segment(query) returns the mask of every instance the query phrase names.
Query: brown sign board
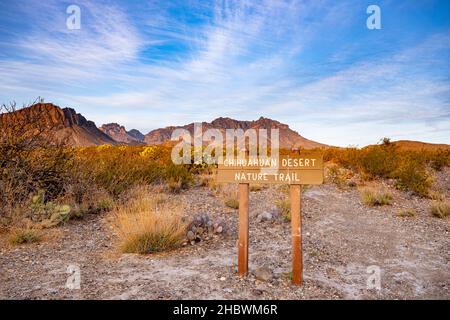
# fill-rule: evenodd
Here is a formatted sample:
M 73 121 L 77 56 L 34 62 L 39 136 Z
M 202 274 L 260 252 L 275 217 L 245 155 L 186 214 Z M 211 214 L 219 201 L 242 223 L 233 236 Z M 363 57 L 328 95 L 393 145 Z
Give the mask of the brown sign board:
M 277 158 L 266 157 L 268 158 L 225 159 L 218 165 L 217 182 L 222 183 L 247 183 L 270 184 L 323 184 L 323 161 L 322 154 L 318 152 L 302 152 L 301 154 L 289 155 L 281 155 Z

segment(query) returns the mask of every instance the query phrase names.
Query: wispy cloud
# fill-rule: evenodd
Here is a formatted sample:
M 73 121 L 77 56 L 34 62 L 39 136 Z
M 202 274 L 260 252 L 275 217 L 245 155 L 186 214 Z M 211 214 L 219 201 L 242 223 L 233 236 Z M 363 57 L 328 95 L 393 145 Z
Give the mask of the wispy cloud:
M 397 43 L 387 27 L 377 34 L 365 29 L 365 8 L 351 2 L 267 0 L 257 1 L 207 1 L 153 2 L 134 4 L 117 1 L 78 1 L 82 11 L 82 30 L 65 29 L 65 3 L 54 0 L 25 6 L 22 2 L 10 9 L 9 19 L 14 19 L 14 13 L 26 16 L 30 25 L 9 32 L 21 35 L 5 43 L 0 34 L 0 42 L 8 54 L 0 55 L 0 98 L 4 100 L 26 100 L 39 95 L 57 103 L 74 107 L 99 124 L 110 121 L 119 122 L 146 132 L 156 127 L 211 119 L 218 116 L 253 119 L 263 115 L 283 121 L 309 138 L 336 145 L 373 143 L 383 135 L 422 139 L 438 142 L 450 142 L 444 132 L 450 131 L 450 86 L 448 61 L 450 50 L 449 26 L 431 29 L 407 43 Z M 37 19 L 34 12 L 44 12 L 45 19 Z M 383 11 L 397 9 L 388 3 Z

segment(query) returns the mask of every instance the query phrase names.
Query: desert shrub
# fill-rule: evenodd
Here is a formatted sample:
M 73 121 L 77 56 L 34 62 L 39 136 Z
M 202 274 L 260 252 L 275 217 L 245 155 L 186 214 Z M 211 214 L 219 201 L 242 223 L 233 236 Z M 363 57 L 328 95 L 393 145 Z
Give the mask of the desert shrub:
M 391 203 L 392 199 L 392 194 L 388 191 L 383 189 L 365 188 L 361 191 L 361 198 L 363 202 L 367 205 L 372 206 L 377 206 L 388 205 Z
M 130 189 L 144 182 L 146 171 L 144 164 L 145 160 L 125 150 L 114 147 L 106 148 L 99 147 L 99 148 L 84 151 L 80 156 L 79 161 L 81 162 L 79 166 L 86 172 L 86 176 L 91 176 L 95 184 L 102 187 L 114 196 L 117 196 L 125 191 Z
M 430 208 L 430 211 L 433 216 L 440 218 L 444 218 L 450 216 L 450 202 L 446 201 L 433 201 L 433 202 Z
M 63 193 L 64 185 L 70 180 L 70 169 L 72 165 L 73 157 L 72 150 L 57 142 L 52 135 L 52 127 L 48 124 L 44 126 L 39 113 L 25 112 L 10 113 L 16 111 L 15 104 L 0 106 L 0 116 L 0 191 L 0 222 L 7 225 L 12 224 L 18 206 L 23 206 L 29 201 L 30 195 L 40 189 L 45 190 L 46 200 L 53 200 Z
M 142 187 L 135 190 L 132 197 L 125 203 L 117 206 L 114 210 L 113 226 L 117 232 L 120 242 L 120 250 L 125 253 L 138 253 L 142 254 L 151 253 L 169 250 L 178 247 L 183 241 L 187 225 L 182 216 L 182 206 L 178 203 L 166 201 L 161 195 L 155 195 L 150 193 L 147 189 Z
M 398 211 L 397 214 L 400 217 L 414 217 L 418 214 L 417 213 L 414 209 L 410 208 L 406 208 L 408 209 L 403 209 Z
M 354 147 L 350 147 L 348 148 L 329 148 L 324 151 L 323 158 L 325 162 L 330 162 L 338 164 L 346 168 L 354 170 L 359 170 L 360 164 L 361 150 Z
M 398 156 L 397 149 L 389 140 L 385 138 L 382 144 L 368 147 L 362 150 L 360 158 L 360 167 L 363 172 L 371 177 L 378 177 L 387 178 L 392 177 L 392 173 L 397 167 Z
M 28 228 L 13 228 L 10 232 L 8 236 L 8 242 L 12 245 L 17 245 L 29 243 L 33 243 L 40 242 L 42 239 L 42 235 L 40 231 L 34 229 Z
M 327 181 L 334 184 L 340 188 L 342 188 L 345 184 L 346 179 L 345 176 L 342 171 L 339 167 L 339 165 L 333 163 L 327 167 L 326 176 Z
M 193 180 L 191 172 L 190 173 L 189 168 L 182 165 L 176 165 L 171 163 L 166 166 L 165 171 L 165 178 L 168 182 L 169 188 L 173 191 L 177 192 L 181 190 L 181 189 L 185 189 L 191 184 Z
M 226 206 L 234 209 L 238 209 L 239 207 L 239 203 L 238 199 L 234 198 L 226 198 L 224 202 Z
M 287 222 L 291 220 L 291 204 L 289 199 L 281 199 L 276 201 L 275 205 L 280 215 L 283 219 L 283 220 Z
M 384 138 L 380 144 L 361 149 L 353 148 L 331 148 L 324 151 L 324 160 L 337 164 L 360 174 L 361 179 L 366 180 L 370 180 L 376 178 L 387 178 L 394 179 L 399 189 L 412 191 L 418 195 L 423 196 L 427 195 L 432 183 L 431 175 L 427 169 L 431 167 L 435 170 L 440 170 L 450 164 L 450 150 L 439 149 L 437 150 L 408 150 L 400 149 L 387 138 Z M 338 177 L 337 169 L 331 169 L 334 177 Z
M 170 188 L 177 191 L 188 187 L 192 180 L 192 174 L 188 166 L 178 165 L 173 164 L 170 157 L 170 148 L 155 146 L 150 147 L 112 146 L 102 146 L 79 149 L 78 154 L 79 167 L 86 177 L 91 177 L 95 185 L 105 189 L 113 196 L 117 196 L 138 185 L 164 182 L 168 182 Z
M 428 155 L 427 159 L 431 167 L 435 170 L 440 171 L 445 167 L 446 167 L 450 166 L 450 150 L 441 150 L 443 149 L 432 152 L 429 152 Z
M 397 180 L 396 184 L 400 189 L 412 191 L 418 195 L 423 196 L 427 196 L 433 181 L 431 176 L 428 173 L 426 169 L 425 164 L 416 158 L 410 155 L 403 157 L 399 164 L 397 169 L 394 174 Z

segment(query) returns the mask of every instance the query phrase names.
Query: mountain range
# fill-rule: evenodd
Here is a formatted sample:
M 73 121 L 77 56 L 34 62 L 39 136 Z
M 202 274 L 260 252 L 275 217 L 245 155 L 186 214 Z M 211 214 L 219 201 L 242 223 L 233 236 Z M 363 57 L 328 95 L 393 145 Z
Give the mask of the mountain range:
M 194 130 L 194 123 L 181 126 L 171 126 L 150 131 L 145 135 L 135 129 L 127 131 L 124 126 L 117 123 L 110 123 L 97 127 L 94 122 L 88 120 L 71 108 L 62 108 L 50 103 L 38 103 L 28 107 L 12 112 L 0 114 L 0 126 L 6 126 L 20 122 L 27 122 L 27 119 L 33 119 L 35 127 L 45 127 L 53 132 L 51 136 L 71 146 L 93 146 L 107 144 L 145 145 L 162 144 L 170 141 L 173 130 L 178 128 L 187 129 L 192 135 Z M 214 128 L 223 133 L 228 129 L 268 129 L 268 135 L 270 140 L 270 129 L 279 128 L 280 148 L 313 148 L 326 147 L 326 145 L 305 138 L 285 124 L 266 118 L 262 117 L 254 121 L 241 121 L 229 118 L 220 117 L 210 122 L 202 122 L 202 132 Z
M 11 112 L 0 114 L 0 131 L 7 127 L 18 126 L 29 128 L 32 132 L 44 129 L 51 133 L 51 138 L 70 146 L 95 146 L 107 144 L 118 145 L 145 145 L 164 144 L 171 140 L 173 129 L 185 129 L 193 135 L 194 129 L 194 123 L 181 126 L 170 126 L 153 130 L 145 135 L 136 129 L 127 131 L 124 126 L 117 123 L 110 123 L 97 127 L 95 123 L 88 120 L 71 108 L 61 108 L 51 103 L 36 103 L 34 105 Z M 307 149 L 328 147 L 327 145 L 314 141 L 305 138 L 285 124 L 278 121 L 262 117 L 253 121 L 241 121 L 225 117 L 220 117 L 210 122 L 202 122 L 203 133 L 208 129 L 218 129 L 225 136 L 225 129 L 267 129 L 270 141 L 270 129 L 279 129 L 279 140 L 281 148 L 303 148 Z M 399 147 L 409 149 L 429 149 L 442 148 L 449 149 L 450 145 L 442 144 L 435 144 L 405 140 L 395 142 Z

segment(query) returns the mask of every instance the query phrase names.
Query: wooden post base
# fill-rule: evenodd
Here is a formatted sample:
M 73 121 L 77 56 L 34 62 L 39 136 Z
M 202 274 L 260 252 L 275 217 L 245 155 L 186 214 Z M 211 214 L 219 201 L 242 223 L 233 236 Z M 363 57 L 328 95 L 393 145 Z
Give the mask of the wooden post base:
M 301 185 L 290 185 L 291 212 L 292 251 L 292 284 L 302 286 L 303 279 L 302 270 L 302 250 L 301 209 Z

